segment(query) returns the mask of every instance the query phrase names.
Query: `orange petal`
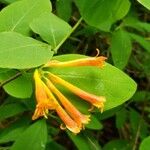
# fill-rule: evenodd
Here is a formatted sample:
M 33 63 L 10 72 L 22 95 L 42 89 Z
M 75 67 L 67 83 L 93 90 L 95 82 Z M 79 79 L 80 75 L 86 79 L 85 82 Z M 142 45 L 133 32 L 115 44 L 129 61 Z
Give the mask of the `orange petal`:
M 98 56 L 100 57 L 90 57 L 78 59 L 69 61 L 62 62 L 55 60 L 53 60 L 44 65 L 44 67 L 70 67 L 79 66 L 77 67 L 82 66 L 92 66 L 103 67 L 106 59 L 107 59 L 107 58 L 103 56 Z
M 103 109 L 104 105 L 104 103 L 106 100 L 104 96 L 97 96 L 93 94 L 91 94 L 87 92 L 86 92 L 83 90 L 73 85 L 59 77 L 51 73 L 48 73 L 48 76 L 51 80 L 52 81 L 56 83 L 58 83 L 62 85 L 67 88 L 76 95 L 85 100 L 89 102 L 93 105 L 98 108 Z
M 32 120 L 34 120 L 40 117 L 45 116 L 43 117 L 47 118 L 48 111 L 49 109 L 53 109 L 57 106 L 55 105 L 54 104 L 51 100 L 50 102 L 50 99 L 48 97 L 47 93 L 44 86 L 45 86 L 43 81 L 40 78 L 40 76 L 38 70 L 35 70 L 34 74 L 35 84 L 35 94 L 37 102 L 36 109 L 33 116 L 32 115 Z
M 80 132 L 81 129 L 74 120 L 71 119 L 71 118 L 64 110 L 61 106 L 58 106 L 56 109 L 56 111 L 58 115 L 64 123 L 68 129 L 72 132 L 76 134 Z
M 69 114 L 75 121 L 80 126 L 82 126 L 82 123 L 85 124 L 89 123 L 90 119 L 89 118 L 90 116 L 89 115 L 85 115 L 79 112 L 77 108 L 61 93 L 53 84 L 50 80 L 47 79 L 46 82 L 47 80 L 47 85 L 50 89 L 59 99 L 63 106 Z

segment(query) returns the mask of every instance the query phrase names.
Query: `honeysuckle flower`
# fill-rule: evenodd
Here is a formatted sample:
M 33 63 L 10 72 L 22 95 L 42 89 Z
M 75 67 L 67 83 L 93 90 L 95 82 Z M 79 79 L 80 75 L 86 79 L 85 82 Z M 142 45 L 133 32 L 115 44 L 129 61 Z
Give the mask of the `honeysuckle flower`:
M 61 62 L 56 60 L 52 60 L 43 66 L 44 67 L 73 67 L 78 66 L 76 67 L 83 66 L 92 66 L 103 67 L 106 59 L 107 59 L 107 58 L 103 56 L 98 56 L 100 57 L 90 57 L 78 59 L 64 62 Z
M 59 84 L 63 86 L 69 90 L 73 93 L 91 104 L 91 106 L 96 107 L 102 112 L 104 107 L 104 103 L 106 100 L 104 96 L 97 96 L 93 94 L 87 92 L 66 81 L 58 76 L 47 71 L 44 71 L 40 70 L 40 74 L 38 70 L 35 70 L 34 74 L 35 86 L 35 94 L 37 103 L 36 108 L 36 109 L 32 118 L 34 120 L 38 118 L 43 116 L 47 118 L 49 111 L 50 110 L 51 110 L 55 111 L 63 123 L 60 127 L 62 129 L 66 128 L 70 130 L 72 132 L 76 134 L 80 132 L 83 128 L 84 130 L 84 125 L 89 123 L 90 119 L 90 115 L 86 115 L 81 113 L 69 100 L 69 99 L 62 94 L 58 88 L 56 88 L 55 84 Z M 106 57 L 101 56 L 97 57 L 91 57 L 78 59 L 65 62 L 61 62 L 56 60 L 53 60 L 49 62 L 42 67 L 73 67 L 88 66 L 103 67 L 106 59 Z
M 66 128 L 70 130 L 72 132 L 76 134 L 80 132 L 81 128 L 79 125 L 78 127 L 78 125 L 66 112 L 63 108 L 59 105 L 56 110 L 56 111 L 58 115 L 64 123 Z M 60 128 L 63 129 L 65 128 L 61 125 Z
M 93 94 L 87 92 L 75 86 L 59 77 L 49 72 L 45 72 L 48 74 L 48 77 L 52 82 L 60 84 L 70 90 L 70 91 L 84 100 L 85 100 L 90 103 L 94 106 L 98 108 L 98 110 L 99 108 L 101 112 L 103 111 L 104 103 L 106 100 L 104 96 L 97 96 Z
M 33 116 L 32 115 L 32 120 L 34 120 L 40 117 L 45 116 L 43 117 L 47 118 L 48 110 L 50 109 L 54 109 L 55 107 L 54 102 L 51 101 L 50 103 L 50 101 L 47 94 L 45 90 L 45 87 L 43 81 L 42 81 L 38 72 L 38 70 L 35 70 L 34 74 L 35 86 L 35 94 L 37 103 L 36 108 L 36 109 Z
M 90 119 L 89 117 L 90 117 L 89 115 L 85 115 L 80 112 L 79 111 L 64 95 L 58 90 L 50 80 L 46 79 L 46 81 L 47 85 L 50 89 L 58 98 L 65 109 L 73 119 L 77 123 L 79 127 L 84 127 L 84 123 L 85 124 L 89 123 Z
M 45 84 L 41 79 L 37 69 L 34 73 L 35 85 L 35 93 L 37 102 L 36 109 L 32 117 L 32 120 L 38 119 L 40 117 L 45 116 L 43 117 L 47 118 L 48 112 L 50 110 L 55 110 L 58 115 L 64 123 L 66 127 L 67 128 L 71 131 L 76 134 L 80 132 L 81 128 L 67 113 L 61 106 L 58 102 L 54 96 Z

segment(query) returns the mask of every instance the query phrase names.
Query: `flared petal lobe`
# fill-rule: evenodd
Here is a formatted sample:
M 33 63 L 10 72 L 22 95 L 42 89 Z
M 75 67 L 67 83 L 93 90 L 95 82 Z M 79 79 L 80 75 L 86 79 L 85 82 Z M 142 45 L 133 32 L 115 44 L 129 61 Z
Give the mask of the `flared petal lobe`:
M 78 126 L 76 122 L 72 119 L 71 118 L 64 110 L 60 105 L 59 107 L 57 107 L 56 111 L 58 115 L 64 123 L 67 128 L 72 132 L 76 134 L 80 132 L 81 128 L 81 127 Z

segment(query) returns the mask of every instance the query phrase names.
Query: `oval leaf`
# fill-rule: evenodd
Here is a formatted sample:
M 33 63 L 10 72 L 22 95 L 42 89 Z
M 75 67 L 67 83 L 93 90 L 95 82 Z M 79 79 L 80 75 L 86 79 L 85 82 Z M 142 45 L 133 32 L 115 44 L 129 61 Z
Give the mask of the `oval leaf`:
M 51 13 L 45 13 L 43 14 L 38 18 L 33 21 L 30 26 L 33 31 L 41 36 L 43 39 L 44 40 L 49 43 L 52 47 L 53 48 L 55 48 L 63 39 L 64 38 L 70 33 L 71 29 L 72 29 L 70 25 L 64 21 L 53 14 Z
M 150 1 L 148 0 L 136 0 L 143 5 L 145 7 L 150 10 Z
M 122 104 L 130 98 L 131 98 L 134 93 L 136 89 L 136 83 L 129 77 L 126 74 L 120 70 L 107 63 L 106 63 L 105 67 L 101 68 L 93 67 L 78 67 L 54 68 L 50 69 L 50 71 L 66 80 L 80 88 L 88 92 L 93 93 L 93 94 L 102 96 L 103 95 L 106 97 L 105 110 L 107 110 Z M 54 59 L 61 60 L 77 59 L 83 57 L 85 57 L 81 55 L 64 55 L 60 56 L 54 57 Z M 70 97 L 70 93 L 68 90 L 68 98 Z M 78 102 L 78 104 L 80 108 L 80 104 Z
M 29 25 L 29 24 L 33 19 L 37 17 L 42 13 L 46 11 L 50 12 L 51 10 L 51 4 L 49 0 L 23 0 L 11 4 L 4 8 L 0 13 L 0 31 L 15 31 L 23 34 L 28 35 L 30 30 Z
M 90 25 L 98 28 L 105 31 L 109 31 L 112 23 L 113 23 L 118 20 L 119 20 L 125 16 L 128 12 L 130 7 L 130 2 L 127 0 L 96 0 L 92 1 L 84 0 L 76 0 L 75 2 L 84 20 Z
M 113 33 L 112 38 L 111 44 L 111 48 L 110 48 L 112 56 L 115 66 L 121 69 L 123 69 L 126 65 L 128 61 L 129 57 L 131 53 L 132 48 L 132 44 L 130 38 L 130 37 L 127 32 L 121 29 Z
M 143 140 L 140 146 L 140 150 L 149 150 L 150 146 L 150 136 L 149 136 Z
M 44 150 L 46 146 L 44 145 L 46 145 L 47 137 L 47 128 L 45 120 L 40 120 L 38 121 L 30 126 L 31 127 L 27 128 L 17 140 L 14 144 L 10 150 L 20 150 L 26 148 L 28 150 Z
M 45 63 L 52 57 L 53 53 L 53 52 L 50 51 L 50 46 L 48 45 L 33 39 L 28 37 L 26 37 L 18 33 L 12 32 L 4 32 L 0 33 L 0 39 L 1 43 L 0 50 L 0 67 L 3 68 L 13 68 L 22 69 L 36 67 Z
M 13 80 L 5 85 L 3 86 L 5 87 L 3 87 L 6 92 L 10 95 L 17 98 L 29 98 L 31 96 L 32 92 L 32 83 L 30 75 L 29 77 L 28 74 L 24 74 L 19 77 Z M 17 71 L 7 71 L 7 72 L 0 74 L 0 81 L 2 81 L 2 82 L 13 76 L 17 74 Z

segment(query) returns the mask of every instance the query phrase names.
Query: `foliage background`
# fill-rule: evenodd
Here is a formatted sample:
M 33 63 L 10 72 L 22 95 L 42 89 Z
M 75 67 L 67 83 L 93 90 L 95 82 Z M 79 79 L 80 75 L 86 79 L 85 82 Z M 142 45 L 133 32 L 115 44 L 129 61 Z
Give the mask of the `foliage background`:
M 60 0 L 56 1 L 52 0 L 52 12 L 63 20 L 58 20 L 51 14 L 44 12 L 43 17 L 35 19 L 31 24 L 32 17 L 36 18 L 44 11 L 51 9 L 46 1 L 39 3 L 39 7 L 36 8 L 35 13 L 29 16 L 26 22 L 30 23 L 30 28 L 24 23 L 14 30 L 24 35 L 32 37 L 50 44 L 55 53 L 59 55 L 64 54 L 81 54 L 91 56 L 96 56 L 96 48 L 100 49 L 100 54 L 108 57 L 108 62 L 113 65 L 122 70 L 135 80 L 138 86 L 136 93 L 130 100 L 123 104 L 106 111 L 102 114 L 95 112 L 93 116 L 92 123 L 87 126 L 87 129 L 77 136 L 74 135 L 67 131 L 65 132 L 60 130 L 57 123 L 53 119 L 47 120 L 47 127 L 44 120 L 40 120 L 32 124 L 30 119 L 34 104 L 32 90 L 32 72 L 24 73 L 25 70 L 21 70 L 21 77 L 19 70 L 27 67 L 32 68 L 38 66 L 47 61 L 49 57 L 52 57 L 52 53 L 43 53 L 35 58 L 38 62 L 29 63 L 21 57 L 17 57 L 14 62 L 4 64 L 5 59 L 9 62 L 8 53 L 0 54 L 0 68 L 12 68 L 10 69 L 0 69 L 0 79 L 1 83 L 6 80 L 15 75 L 20 76 L 17 80 L 11 82 L 0 89 L 0 149 L 4 150 L 8 149 L 19 150 L 27 145 L 27 149 L 37 150 L 48 149 L 62 149 L 110 150 L 134 150 L 138 149 L 143 150 L 148 150 L 150 146 L 150 125 L 149 127 L 150 119 L 150 54 L 150 4 L 149 0 L 145 1 L 127 0 L 95 0 L 93 1 L 79 0 L 74 1 L 70 0 Z M 9 31 L 11 16 L 12 12 L 4 13 L 1 10 L 0 17 L 0 31 Z M 38 42 L 24 37 L 16 33 L 13 35 L 14 43 L 10 47 L 15 47 L 17 37 L 19 42 L 23 45 L 30 42 L 38 46 Z M 73 27 L 81 16 L 83 19 L 79 25 L 67 40 L 59 47 L 61 40 L 72 30 L 70 26 L 61 21 L 67 21 Z M 55 42 L 46 33 L 50 32 L 48 27 L 52 27 L 52 25 L 59 28 L 57 32 L 62 33 L 57 37 Z M 28 3 L 13 7 L 12 10 L 19 8 L 18 12 L 23 12 L 32 5 L 29 1 L 25 0 Z M 11 41 L 4 42 L 4 37 L 13 36 L 0 33 L 0 51 Z M 1 9 L 18 0 L 0 0 L 0 5 Z M 47 45 L 36 47 L 36 54 L 41 50 L 49 49 Z M 30 53 L 31 49 L 27 49 L 26 54 Z M 52 23 L 48 21 L 53 19 Z M 54 33 L 56 37 L 58 33 Z M 15 64 L 15 69 L 12 69 Z M 111 81 L 112 76 L 109 76 Z M 20 55 L 19 52 L 15 54 Z M 129 87 L 131 86 L 129 82 Z

